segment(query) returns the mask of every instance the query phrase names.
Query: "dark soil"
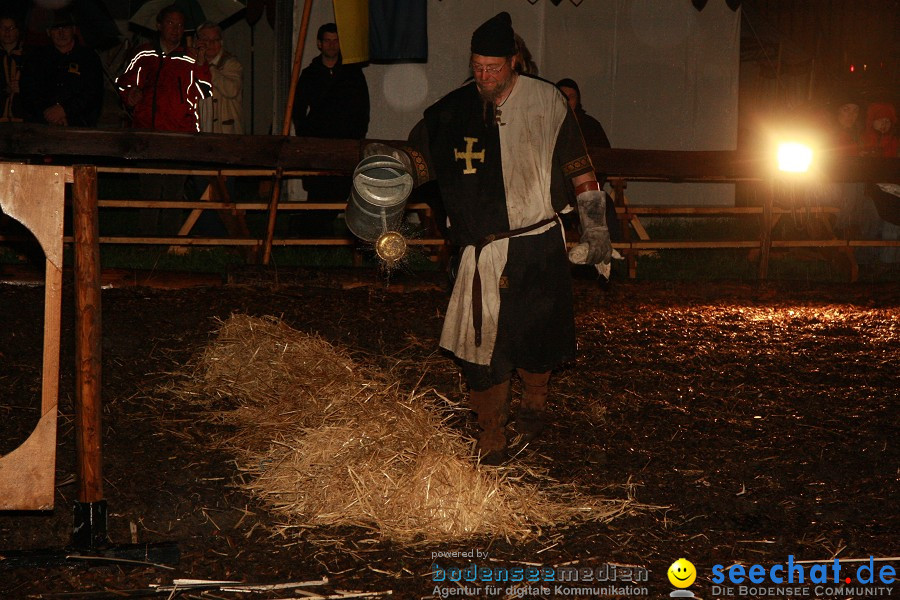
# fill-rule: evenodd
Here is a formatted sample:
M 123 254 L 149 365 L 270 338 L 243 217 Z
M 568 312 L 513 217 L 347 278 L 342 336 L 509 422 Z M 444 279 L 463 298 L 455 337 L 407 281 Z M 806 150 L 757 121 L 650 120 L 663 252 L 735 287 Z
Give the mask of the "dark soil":
M 785 563 L 789 554 L 799 560 L 900 556 L 898 389 L 900 382 L 900 284 L 800 287 L 783 284 L 764 288 L 737 284 L 616 282 L 606 291 L 587 281 L 575 282 L 580 356 L 554 376 L 551 427 L 533 449 L 515 459 L 548 468 L 553 476 L 586 492 L 623 497 L 629 484 L 637 502 L 658 507 L 620 518 L 608 525 L 572 524 L 547 531 L 525 544 L 479 538 L 453 546 L 397 547 L 364 530 L 312 531 L 291 540 L 271 535 L 265 526 L 273 521 L 259 503 L 234 486 L 237 473 L 231 457 L 209 444 L 210 430 L 187 408 L 177 409 L 158 390 L 209 340 L 218 323 L 234 312 L 277 316 L 293 327 L 319 336 L 392 373 L 406 389 L 434 387 L 453 402 L 465 399 L 454 369 L 418 369 L 435 352 L 447 296 L 442 282 L 419 274 L 399 274 L 388 288 L 374 271 L 350 277 L 310 272 L 279 279 L 240 276 L 227 285 L 165 290 L 137 287 L 103 290 L 104 493 L 109 507 L 109 534 L 114 544 L 141 542 L 176 541 L 182 557 L 174 570 L 128 565 L 3 568 L 0 555 L 0 598 L 62 597 L 120 597 L 115 591 L 140 590 L 178 578 L 230 579 L 266 583 L 330 578 L 331 586 L 317 590 L 393 591 L 394 598 L 430 597 L 436 589 L 429 573 L 432 551 L 480 549 L 489 552 L 492 566 L 626 564 L 649 568 L 648 595 L 659 598 L 672 591 L 664 572 L 681 555 L 697 565 L 696 595 L 709 598 L 712 565 Z M 0 339 L 0 455 L 18 446 L 36 421 L 39 389 L 43 288 L 3 285 L 0 291 L 4 327 Z M 64 302 L 56 509 L 49 513 L 0 513 L 0 550 L 61 548 L 70 542 L 74 496 L 74 319 L 71 281 Z M 192 593 L 194 598 L 247 598 L 232 592 Z M 288 592 L 252 595 L 259 598 L 294 597 Z M 468 567 L 468 559 L 449 560 L 447 567 Z M 469 430 L 471 421 L 453 424 Z

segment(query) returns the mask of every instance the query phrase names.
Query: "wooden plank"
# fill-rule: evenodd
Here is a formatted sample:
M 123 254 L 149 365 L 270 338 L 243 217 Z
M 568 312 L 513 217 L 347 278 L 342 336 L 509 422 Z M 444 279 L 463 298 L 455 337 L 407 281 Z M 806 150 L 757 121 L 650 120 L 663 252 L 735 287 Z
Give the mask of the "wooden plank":
M 46 259 L 45 281 L 44 333 L 43 338 L 42 377 L 42 415 L 56 410 L 58 399 L 58 389 L 59 383 L 61 315 L 63 268 Z M 61 242 L 62 236 L 60 231 L 59 238 Z
M 651 241 L 637 241 L 624 244 L 613 244 L 614 248 L 626 247 L 635 250 L 683 249 L 758 248 L 760 248 L 760 241 L 755 240 L 731 241 L 689 241 L 667 240 L 653 240 Z
M 719 182 L 764 181 L 789 175 L 778 173 L 774 166 L 773 157 L 766 153 L 745 151 L 679 151 L 588 148 L 594 165 L 602 165 L 602 170 L 611 177 L 623 177 L 633 180 L 655 180 L 675 182 Z M 860 157 L 846 157 L 824 154 L 817 157 L 814 171 L 795 178 L 799 181 L 821 181 L 846 182 L 858 181 L 879 182 L 897 182 L 900 177 L 900 158 Z
M 272 193 L 268 208 L 267 224 L 265 236 L 263 242 L 263 248 L 262 265 L 268 265 L 270 261 L 277 215 L 280 194 L 282 186 L 282 179 L 283 173 L 280 167 L 276 172 L 272 189 Z
M 776 248 L 800 248 L 807 247 L 830 248 L 848 248 L 852 246 L 847 240 L 839 239 L 818 239 L 816 240 L 772 240 L 771 247 Z
M 610 177 L 608 180 L 612 189 L 611 199 L 615 205 L 624 242 L 631 242 L 631 233 L 632 225 L 636 220 L 630 215 L 618 216 L 619 209 L 625 211 L 630 207 L 626 204 L 624 191 L 627 186 L 627 182 L 624 178 Z M 623 253 L 627 268 L 627 275 L 630 280 L 636 278 L 637 254 L 629 249 L 625 249 Z M 634 230 L 640 237 L 641 232 L 636 229 Z M 642 233 L 646 234 L 646 230 Z
M 721 214 L 744 215 L 761 214 L 763 208 L 754 206 L 737 207 L 689 206 L 669 206 L 627 205 L 629 206 L 617 207 L 617 214 L 623 214 L 660 216 L 673 215 L 717 215 Z
M 203 246 L 256 246 L 260 243 L 256 238 L 237 239 L 233 238 L 198 237 L 185 238 L 175 237 L 135 237 L 113 236 L 100 236 L 100 244 L 141 245 Z M 349 238 L 315 238 L 297 239 L 292 238 L 288 239 L 274 239 L 273 244 L 279 246 L 351 246 L 357 243 L 355 239 Z M 448 243 L 442 238 L 414 238 L 406 240 L 409 245 L 443 245 Z M 73 242 L 73 238 L 65 238 L 69 242 Z
M 616 210 L 617 214 L 623 214 L 621 221 L 623 233 L 626 240 L 630 239 L 629 225 L 633 228 L 639 239 L 644 240 L 650 240 L 649 235 L 643 225 L 637 217 L 635 212 L 630 204 L 624 191 L 627 186 L 627 182 L 622 178 L 610 178 L 613 192 L 610 197 L 616 205 Z M 627 257 L 629 264 L 629 278 L 636 276 L 636 257 L 632 256 Z
M 56 426 L 59 383 L 59 361 L 61 317 L 62 282 L 63 216 L 65 183 L 73 177 L 70 168 L 0 163 L 0 206 L 6 214 L 16 219 L 32 232 L 41 244 L 45 254 L 45 282 L 41 404 L 41 416 L 37 426 L 20 446 L 0 458 L 0 510 L 49 510 L 53 508 L 56 447 Z
M 212 165 L 281 168 L 285 170 L 330 170 L 346 173 L 351 173 L 361 158 L 361 141 L 287 136 L 257 136 L 228 134 L 156 132 L 133 130 L 107 130 L 83 128 L 63 128 L 23 123 L 0 123 L 0 156 L 37 156 L 78 157 L 105 166 L 123 166 L 123 160 L 141 161 L 133 167 L 162 167 L 151 163 L 165 162 L 165 166 L 175 165 L 183 168 L 193 165 L 199 167 Z
M 203 209 L 201 208 L 193 208 L 177 233 L 178 236 L 186 236 L 197 222 L 202 213 Z M 210 201 L 211 187 L 208 184 L 200 198 L 200 200 Z
M 758 268 L 758 279 L 763 280 L 767 279 L 768 268 L 772 241 L 772 231 L 778 221 L 778 216 L 773 216 L 774 199 L 775 195 L 774 182 L 770 182 L 764 189 L 763 210 L 761 227 L 760 254 Z
M 112 199 L 98 200 L 99 208 L 155 208 L 188 209 L 252 210 L 266 210 L 269 204 L 261 202 L 181 201 Z M 336 203 L 327 203 L 299 201 L 279 205 L 279 211 L 327 210 L 344 211 L 346 207 L 346 202 Z M 423 211 L 430 214 L 430 208 L 428 204 L 423 203 L 407 204 L 406 211 Z
M 57 412 L 55 408 L 43 415 L 29 437 L 16 449 L 0 458 L 0 510 L 53 510 L 56 433 Z
M 250 232 L 245 219 L 245 211 L 237 208 L 233 205 L 226 183 L 226 178 L 220 174 L 209 178 L 211 195 L 212 200 L 222 201 L 226 204 L 231 204 L 230 208 L 217 210 L 217 213 L 225 226 L 226 230 L 231 237 L 250 237 Z
M 619 214 L 629 214 L 655 216 L 662 216 L 681 215 L 688 216 L 692 215 L 703 216 L 726 215 L 738 216 L 763 214 L 764 208 L 760 206 L 746 206 L 736 207 L 720 206 L 716 207 L 708 206 L 639 206 L 629 205 L 617 210 Z M 814 206 L 805 206 L 794 209 L 782 207 L 772 207 L 772 213 L 778 215 L 800 213 L 813 215 L 837 214 L 841 211 L 840 207 L 816 205 Z
M 173 174 L 203 176 L 214 176 L 218 174 L 227 176 L 264 177 L 273 177 L 276 169 L 244 168 L 182 168 L 177 165 L 169 168 L 143 168 L 135 166 L 129 167 L 120 167 L 98 166 L 98 173 L 121 174 Z M 313 175 L 320 175 L 341 174 L 336 171 L 332 172 L 317 170 L 284 170 L 284 178 L 294 178 Z
M 105 167 L 123 166 L 122 160 L 133 161 L 131 167 L 153 167 L 152 162 L 163 162 L 183 167 L 209 165 L 292 170 L 333 171 L 350 175 L 361 158 L 361 148 L 369 141 L 382 141 L 396 145 L 403 144 L 398 140 L 338 140 L 289 136 L 259 136 L 203 133 L 197 134 L 127 130 L 104 130 L 19 123 L 1 123 L 0 128 L 0 156 L 50 156 L 87 158 Z M 739 151 L 683 151 L 589 148 L 591 158 L 607 175 L 639 180 L 723 182 L 770 180 L 775 174 L 772 157 L 759 152 Z M 821 159 L 818 172 L 809 175 L 811 180 L 886 182 L 900 183 L 900 158 L 860 157 L 838 158 L 826 156 Z

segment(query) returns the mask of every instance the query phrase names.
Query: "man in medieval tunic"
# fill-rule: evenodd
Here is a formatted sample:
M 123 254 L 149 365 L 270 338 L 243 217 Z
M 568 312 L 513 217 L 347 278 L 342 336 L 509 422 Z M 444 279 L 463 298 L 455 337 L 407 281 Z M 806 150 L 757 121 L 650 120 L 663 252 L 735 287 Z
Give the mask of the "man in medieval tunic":
M 422 121 L 412 130 L 406 150 L 417 185 L 436 178 L 448 216 L 450 240 L 462 248 L 461 263 L 444 323 L 440 344 L 455 355 L 469 386 L 471 408 L 476 412 L 481 430 L 477 446 L 483 464 L 499 464 L 506 460 L 507 442 L 505 434 L 512 372 L 516 371 L 524 383 L 524 393 L 516 418 L 516 430 L 530 441 L 542 431 L 550 370 L 575 356 L 575 334 L 572 287 L 563 231 L 557 213 L 568 208 L 560 186 L 573 185 L 580 205 L 594 205 L 590 215 L 580 208 L 583 228 L 580 261 L 608 262 L 611 250 L 603 216 L 603 199 L 576 120 L 560 90 L 548 82 L 516 72 L 516 48 L 510 15 L 503 11 L 479 27 L 471 37 L 471 67 L 474 79 L 427 108 Z

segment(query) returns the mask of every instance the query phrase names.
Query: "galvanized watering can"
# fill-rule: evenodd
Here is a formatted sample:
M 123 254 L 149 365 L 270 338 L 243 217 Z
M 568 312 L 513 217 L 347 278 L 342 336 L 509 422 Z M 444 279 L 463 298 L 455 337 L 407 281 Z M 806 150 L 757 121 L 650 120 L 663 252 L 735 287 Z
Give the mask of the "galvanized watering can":
M 406 251 L 406 241 L 398 231 L 403 220 L 406 204 L 413 187 L 413 178 L 403 163 L 394 157 L 385 155 L 372 155 L 362 160 L 357 166 L 353 175 L 351 191 L 345 215 L 345 221 L 348 228 L 356 237 L 374 244 L 379 257 L 390 263 L 402 258 Z

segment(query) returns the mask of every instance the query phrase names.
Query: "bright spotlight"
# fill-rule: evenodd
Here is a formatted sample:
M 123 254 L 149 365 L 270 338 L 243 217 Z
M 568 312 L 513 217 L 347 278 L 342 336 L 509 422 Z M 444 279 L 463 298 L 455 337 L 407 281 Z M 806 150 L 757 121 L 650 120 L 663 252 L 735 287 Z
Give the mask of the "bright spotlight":
M 804 173 L 808 171 L 812 161 L 813 152 L 810 147 L 800 143 L 791 142 L 779 144 L 777 152 L 778 167 L 780 171 L 795 173 Z

